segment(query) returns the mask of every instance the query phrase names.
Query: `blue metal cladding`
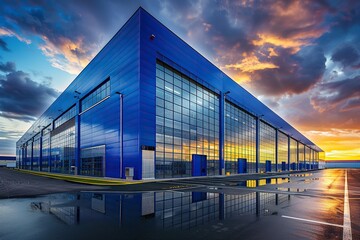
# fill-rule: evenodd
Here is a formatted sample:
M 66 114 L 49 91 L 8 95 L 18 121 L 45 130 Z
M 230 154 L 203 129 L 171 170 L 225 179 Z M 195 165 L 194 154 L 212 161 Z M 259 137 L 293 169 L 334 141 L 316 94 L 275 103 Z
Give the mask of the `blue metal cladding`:
M 162 55 L 169 59 L 173 62 L 195 75 L 200 81 L 204 81 L 224 93 L 229 91 L 231 92 L 227 95 L 241 103 L 241 107 L 256 115 L 265 115 L 261 118 L 277 128 L 281 128 L 283 132 L 290 134 L 295 138 L 300 140 L 308 145 L 320 150 L 319 148 L 266 106 L 222 72 L 210 62 L 173 33 L 149 14 L 142 9 L 140 9 L 141 14 L 140 18 L 141 38 L 140 76 L 141 85 L 146 82 L 154 81 L 155 73 L 155 59 L 158 54 Z M 152 34 L 155 38 L 151 38 Z
M 134 167 L 134 179 L 141 179 L 142 165 L 141 146 L 156 147 L 156 61 L 160 60 L 175 69 L 185 73 L 193 80 L 210 89 L 220 96 L 226 94 L 226 101 L 232 102 L 251 114 L 277 129 L 281 128 L 282 132 L 317 150 L 321 150 L 300 133 L 253 96 L 226 75 L 143 9 L 139 8 L 119 31 L 67 88 L 21 138 L 17 143 L 19 151 L 19 165 L 29 169 L 32 165 L 33 153 L 32 140 L 35 134 L 50 125 L 53 130 L 54 119 L 59 117 L 58 109 L 68 109 L 72 106 L 76 105 L 75 128 L 75 165 L 79 170 L 80 155 L 81 149 L 94 147 L 102 145 L 106 146 L 106 158 L 105 177 L 124 178 L 125 167 Z M 80 102 L 108 78 L 110 82 L 110 94 L 108 98 L 85 112 L 81 113 Z M 257 159 L 259 159 L 259 132 L 257 138 Z M 223 133 L 221 137 L 220 146 L 224 144 Z M 120 112 L 120 94 L 122 98 L 122 108 Z M 223 119 L 224 114 L 221 110 L 219 119 Z M 220 148 L 219 155 L 223 157 L 223 152 Z M 122 159 L 119 151 L 122 145 Z M 310 165 L 310 161 L 308 157 L 305 162 Z M 121 124 L 123 132 L 119 133 Z M 288 167 L 290 162 L 286 162 Z
M 135 179 L 141 178 L 139 166 L 141 165 L 139 141 L 139 128 L 140 124 L 139 120 L 140 104 L 139 78 L 140 36 L 140 11 L 137 11 L 127 22 L 112 39 L 87 66 L 23 136 L 17 143 L 18 147 L 22 146 L 27 141 L 33 137 L 33 132 L 39 131 L 43 126 L 47 126 L 59 117 L 58 109 L 67 109 L 76 104 L 76 114 L 80 114 L 75 117 L 75 132 L 76 136 L 75 147 L 75 164 L 78 170 L 80 153 L 79 148 L 91 147 L 99 145 L 106 145 L 106 171 L 105 176 L 110 177 L 120 177 L 120 171 L 119 154 L 120 150 L 119 133 L 120 116 L 119 101 L 119 96 L 116 92 L 124 94 L 123 103 L 123 139 L 124 157 L 123 168 L 126 166 L 135 168 Z M 79 105 L 80 101 L 85 97 L 107 78 L 110 78 L 110 97 L 103 102 L 82 114 Z M 30 142 L 25 160 L 25 168 L 30 168 L 31 164 L 31 148 Z

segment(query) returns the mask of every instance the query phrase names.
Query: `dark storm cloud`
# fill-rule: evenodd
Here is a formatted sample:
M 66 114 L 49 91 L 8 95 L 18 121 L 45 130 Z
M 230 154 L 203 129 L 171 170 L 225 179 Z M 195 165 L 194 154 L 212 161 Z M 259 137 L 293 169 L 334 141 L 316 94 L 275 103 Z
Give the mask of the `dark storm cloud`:
M 231 7 L 229 8 L 221 2 L 215 2 L 209 1 L 204 7 L 202 14 L 203 19 L 205 23 L 210 24 L 211 27 L 207 33 L 214 42 L 215 40 L 214 48 L 218 47 L 227 48 L 232 48 L 233 46 L 238 44 L 242 52 L 247 52 L 253 50 L 254 47 L 251 43 L 251 38 L 253 34 L 250 30 L 249 26 L 242 23 L 246 22 L 246 16 L 249 14 L 244 14 L 247 8 L 238 8 L 238 11 L 236 13 L 232 12 Z M 247 22 L 254 27 L 256 24 L 252 21 Z M 253 13 L 257 15 L 257 11 Z
M 358 76 L 353 78 L 340 81 L 332 82 L 327 82 L 319 85 L 317 90 L 311 99 L 313 106 L 321 111 L 324 111 L 335 108 L 341 104 L 343 104 L 343 110 L 347 110 L 355 108 L 355 105 L 359 103 L 360 89 L 360 76 Z
M 317 47 L 305 47 L 295 55 L 293 55 L 286 49 L 278 50 L 278 56 L 272 58 L 274 63 L 278 68 L 267 69 L 256 71 L 252 76 L 255 91 L 259 94 L 273 96 L 280 96 L 284 94 L 298 94 L 308 90 L 321 80 L 322 75 L 325 70 L 325 63 L 326 59 L 321 48 Z
M 0 62 L 0 71 L 5 72 L 3 73 L 14 72 L 16 69 L 15 63 L 11 62 L 8 62 L 4 63 Z
M 5 51 L 9 51 L 11 50 L 7 47 L 7 43 L 2 39 L 0 39 L 0 48 Z
M 32 120 L 44 111 L 44 110 L 60 93 L 46 85 L 40 84 L 32 80 L 26 72 L 15 70 L 15 65 L 0 63 L 0 66 L 12 65 L 12 68 L 7 68 L 8 72 L 5 76 L 0 77 L 0 116 L 7 118 L 28 121 Z
M 354 46 L 350 45 L 347 44 L 347 45 L 341 47 L 337 49 L 336 49 L 331 58 L 334 62 L 339 62 L 344 66 L 350 66 L 354 64 L 359 60 L 360 56 L 357 50 Z
M 117 31 L 136 8 L 140 6 L 140 1 L 101 1 L 91 0 L 87 1 L 83 0 L 73 1 L 38 1 L 9 3 L 7 8 L 0 8 L 0 15 L 6 16 L 3 20 L 11 31 L 24 34 L 28 36 L 36 36 L 41 38 L 43 42 L 39 44 L 39 48 L 52 64 L 52 66 L 73 74 L 79 73 L 100 49 Z M 158 6 L 158 2 L 152 2 L 151 6 L 155 8 Z

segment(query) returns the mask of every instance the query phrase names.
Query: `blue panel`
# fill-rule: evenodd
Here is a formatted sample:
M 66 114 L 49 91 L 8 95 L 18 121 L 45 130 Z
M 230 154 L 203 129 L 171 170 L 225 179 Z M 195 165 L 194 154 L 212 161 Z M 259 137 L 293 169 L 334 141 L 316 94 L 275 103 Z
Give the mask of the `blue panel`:
M 266 172 L 271 172 L 271 161 L 270 160 L 266 160 Z
M 239 158 L 238 161 L 238 173 L 247 173 L 247 159 L 243 158 Z
M 286 162 L 283 161 L 281 165 L 282 167 L 281 171 L 282 169 L 282 171 L 286 171 Z
M 207 174 L 206 169 L 207 171 L 207 159 L 206 155 L 202 155 L 194 154 L 192 156 L 192 176 L 206 176 Z

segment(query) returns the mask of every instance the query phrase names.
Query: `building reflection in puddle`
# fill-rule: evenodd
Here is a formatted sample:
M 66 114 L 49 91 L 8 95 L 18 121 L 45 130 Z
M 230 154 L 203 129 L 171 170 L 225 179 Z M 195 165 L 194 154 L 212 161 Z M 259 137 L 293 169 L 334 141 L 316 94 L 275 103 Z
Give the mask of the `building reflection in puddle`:
M 61 194 L 49 195 L 47 200 L 40 202 L 35 202 L 31 203 L 31 208 L 53 215 L 68 225 L 101 223 L 101 225 L 114 226 L 124 228 L 131 227 L 139 231 L 143 228 L 170 229 L 168 228 L 181 229 L 190 229 L 207 223 L 231 218 L 238 215 L 252 215 L 258 217 L 277 214 L 276 205 L 287 204 L 290 199 L 290 195 L 284 194 L 265 193 L 255 192 L 239 195 L 205 192 L 188 192 L 167 191 L 163 192 L 156 192 L 129 194 L 97 193 Z
M 237 185 L 249 188 L 255 188 L 260 186 L 271 185 L 287 183 L 291 182 L 289 178 L 264 178 L 266 179 L 250 180 L 242 181 Z

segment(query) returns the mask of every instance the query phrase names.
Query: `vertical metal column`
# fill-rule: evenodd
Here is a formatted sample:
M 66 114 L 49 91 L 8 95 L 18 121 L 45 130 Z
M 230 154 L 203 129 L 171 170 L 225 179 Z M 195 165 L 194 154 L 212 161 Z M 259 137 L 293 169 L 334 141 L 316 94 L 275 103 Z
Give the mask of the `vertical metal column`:
M 287 163 L 288 161 L 287 168 L 288 172 L 290 169 L 290 160 L 291 154 L 290 149 L 291 151 L 290 146 L 290 138 L 292 137 L 288 136 L 288 159 Z
M 300 167 L 299 164 L 300 166 L 299 162 L 300 164 L 299 157 L 299 143 L 297 140 L 297 162 L 296 166 L 297 164 L 297 169 L 295 170 L 300 170 Z
M 278 128 L 276 129 L 275 140 L 275 165 L 276 163 L 275 171 L 278 172 Z
M 115 93 L 119 95 L 119 140 L 120 144 L 119 163 L 120 167 L 119 171 L 119 175 L 120 179 L 123 178 L 123 94 L 119 92 L 117 92 Z
M 256 173 L 260 172 L 259 171 L 260 152 L 260 122 L 260 118 L 258 117 L 256 117 Z
M 78 100 L 75 107 L 76 108 L 75 123 L 75 164 L 74 175 L 78 175 L 79 174 L 81 157 L 80 142 L 80 115 L 79 117 L 80 109 L 80 103 Z
M 42 171 L 42 151 L 43 145 L 42 147 L 43 135 L 43 130 L 40 130 L 40 136 L 39 140 L 40 142 L 39 146 L 40 144 L 39 149 L 39 171 Z
M 51 120 L 50 125 L 49 142 L 49 151 L 48 168 L 48 172 L 51 172 L 52 162 L 52 154 L 51 156 L 52 152 L 51 150 L 52 148 L 52 132 L 54 129 L 54 118 L 50 117 L 48 118 Z M 76 149 L 75 150 L 76 152 Z
M 221 91 L 220 96 L 220 127 L 219 146 L 219 175 L 224 175 L 225 173 L 224 153 L 224 148 L 225 128 L 225 98 L 226 96 L 229 92 L 222 93 Z
M 303 146 L 303 158 L 304 170 L 306 170 L 306 154 L 305 150 L 306 146 L 307 145 L 303 144 L 304 148 Z
M 30 170 L 33 170 L 33 151 L 34 143 L 33 145 L 34 141 L 34 137 L 30 138 L 32 139 L 31 144 L 31 148 L 30 163 Z

